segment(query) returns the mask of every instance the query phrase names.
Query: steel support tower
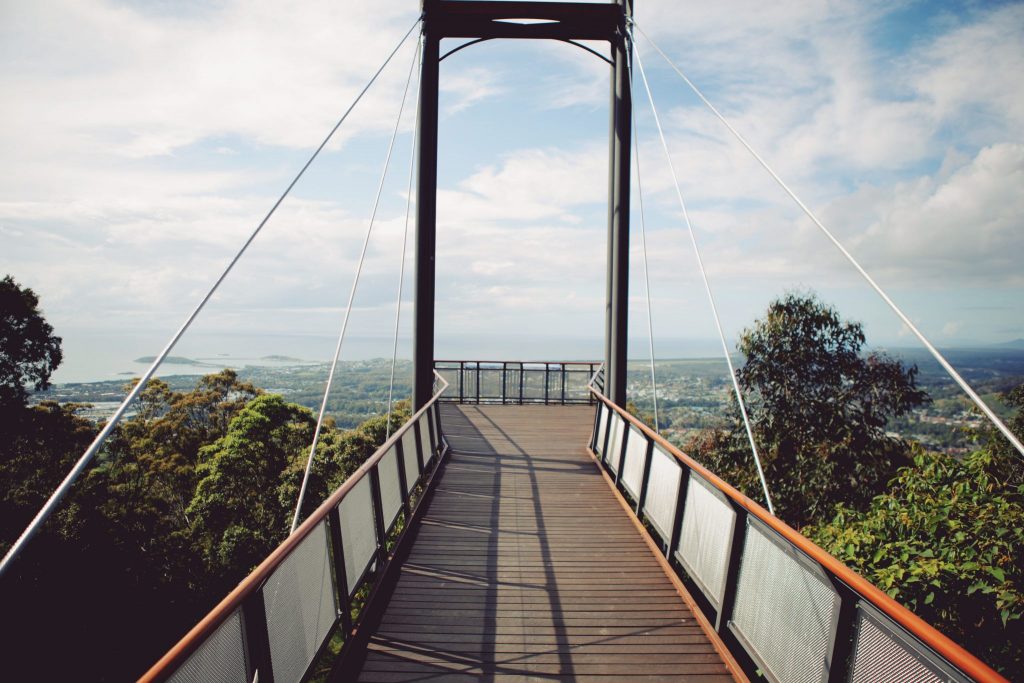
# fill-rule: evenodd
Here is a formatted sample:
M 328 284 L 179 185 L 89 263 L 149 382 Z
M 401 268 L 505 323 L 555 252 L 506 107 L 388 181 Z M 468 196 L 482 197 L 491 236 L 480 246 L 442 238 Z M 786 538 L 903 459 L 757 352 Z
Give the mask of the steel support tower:
M 578 41 L 606 41 L 610 47 L 611 83 L 609 141 L 609 186 L 605 334 L 605 393 L 616 405 L 625 406 L 628 305 L 631 123 L 632 106 L 629 73 L 630 48 L 627 27 L 632 11 L 632 0 L 617 0 L 613 3 L 516 2 L 483 0 L 423 0 L 423 57 L 420 92 L 418 160 L 414 348 L 414 410 L 429 402 L 433 385 L 435 305 L 439 65 L 446 55 L 441 53 L 441 41 L 446 38 L 479 41 L 502 38 L 559 40 L 574 43 Z

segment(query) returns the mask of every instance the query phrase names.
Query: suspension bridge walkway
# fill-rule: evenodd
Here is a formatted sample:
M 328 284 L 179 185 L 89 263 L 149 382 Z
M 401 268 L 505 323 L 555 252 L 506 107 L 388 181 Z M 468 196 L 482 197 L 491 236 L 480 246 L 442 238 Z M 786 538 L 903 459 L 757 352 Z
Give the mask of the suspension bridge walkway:
M 633 17 L 631 0 L 591 3 L 425 0 L 420 16 L 352 103 L 0 563 L 0 575 L 40 529 L 243 254 L 400 48 L 419 30 L 418 43 L 356 271 L 307 462 L 308 478 L 409 86 L 418 60 L 413 413 L 354 474 L 303 521 L 299 515 L 307 486 L 304 480 L 289 537 L 142 677 L 144 681 L 264 683 L 306 681 L 548 680 L 563 679 L 714 681 L 762 676 L 769 681 L 883 683 L 1004 680 L 990 668 L 774 516 L 768 486 L 761 477 L 767 510 L 695 462 L 625 410 L 631 178 L 633 57 L 650 103 L 742 413 L 746 414 L 710 286 L 634 38 L 643 32 Z M 500 38 L 559 40 L 574 44 L 610 64 L 612 77 L 605 357 L 599 363 L 436 361 L 433 348 L 437 185 L 438 65 L 443 59 L 477 42 Z M 1023 445 L 815 216 L 649 37 L 652 46 L 868 282 L 1022 455 Z M 404 242 L 396 315 L 396 353 L 404 272 Z M 579 41 L 606 41 L 609 58 Z M 467 40 L 443 55 L 442 39 Z M 751 453 L 760 470 L 756 444 L 748 423 Z
M 294 533 L 144 676 L 143 681 L 296 681 L 599 680 L 744 681 L 760 670 L 771 681 L 1003 681 L 995 672 L 757 504 L 697 464 L 603 394 L 603 369 L 581 387 L 580 368 L 568 363 L 524 364 L 465 361 L 438 365 L 434 395 L 371 458 L 298 527 Z
M 446 405 L 441 415 L 451 452 L 417 529 L 412 534 L 410 552 L 400 569 L 400 578 L 373 633 L 359 681 L 474 680 L 484 677 L 501 682 L 531 678 L 588 680 L 612 676 L 640 680 L 673 678 L 712 682 L 732 680 L 722 658 L 617 501 L 586 449 L 595 409 L 585 406 Z

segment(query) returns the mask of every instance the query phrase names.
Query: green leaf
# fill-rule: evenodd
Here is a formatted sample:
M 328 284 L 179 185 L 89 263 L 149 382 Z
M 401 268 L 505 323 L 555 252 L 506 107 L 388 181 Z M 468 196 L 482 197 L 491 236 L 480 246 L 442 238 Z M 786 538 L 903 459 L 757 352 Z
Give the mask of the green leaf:
M 988 567 L 988 572 L 996 579 L 1001 582 L 1005 581 L 1005 575 L 1002 569 L 998 567 L 992 566 L 994 567 Z
M 935 596 L 935 592 L 929 592 L 926 596 L 923 603 L 927 605 L 930 604 L 934 601 Z M 1005 624 L 1005 617 L 1004 619 L 1004 626 Z

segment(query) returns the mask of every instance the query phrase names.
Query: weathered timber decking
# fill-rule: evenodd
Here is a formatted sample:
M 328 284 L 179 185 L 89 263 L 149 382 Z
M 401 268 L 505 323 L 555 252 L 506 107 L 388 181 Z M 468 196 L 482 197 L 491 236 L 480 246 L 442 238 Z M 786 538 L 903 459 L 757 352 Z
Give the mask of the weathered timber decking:
M 359 681 L 514 680 L 664 680 L 712 682 L 732 680 L 724 664 L 585 451 L 594 415 L 592 407 L 544 406 L 444 406 L 442 414 L 444 432 L 453 450 L 413 539 L 411 550 L 376 632 L 372 636 Z

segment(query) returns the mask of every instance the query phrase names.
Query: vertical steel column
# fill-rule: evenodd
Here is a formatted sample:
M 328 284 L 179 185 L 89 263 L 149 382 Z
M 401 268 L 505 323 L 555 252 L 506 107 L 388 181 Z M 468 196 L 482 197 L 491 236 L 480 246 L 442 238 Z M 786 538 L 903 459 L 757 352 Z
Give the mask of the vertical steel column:
M 418 410 L 430 400 L 433 386 L 435 282 L 437 159 L 438 147 L 438 93 L 440 37 L 434 29 L 428 10 L 423 21 L 423 56 L 420 86 L 419 130 L 417 184 L 416 263 L 415 295 L 413 411 Z M 423 5 L 426 11 L 432 3 L 428 1 Z
M 631 47 L 627 39 L 626 21 L 631 15 L 632 0 L 616 0 L 622 10 L 622 20 L 612 46 L 613 61 L 611 95 L 608 266 L 606 338 L 606 394 L 611 401 L 623 408 L 626 403 L 626 371 L 628 336 L 629 233 L 630 192 L 631 108 L 631 93 L 629 73 Z

